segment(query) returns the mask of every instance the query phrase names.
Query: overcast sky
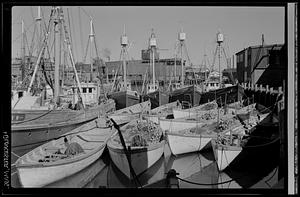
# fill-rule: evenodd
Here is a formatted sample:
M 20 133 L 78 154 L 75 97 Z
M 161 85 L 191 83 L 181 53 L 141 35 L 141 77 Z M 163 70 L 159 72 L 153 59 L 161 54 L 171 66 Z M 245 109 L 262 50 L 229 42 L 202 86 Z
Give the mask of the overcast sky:
M 264 39 L 266 44 L 280 44 L 284 43 L 284 7 L 208 7 L 186 6 L 182 7 L 176 6 L 161 6 L 157 7 L 149 6 L 138 7 L 130 6 L 108 6 L 82 7 L 79 19 L 79 7 L 75 6 L 73 7 L 64 7 L 65 18 L 67 22 L 68 11 L 71 18 L 71 33 L 73 37 L 74 55 L 76 61 L 82 61 L 83 56 L 87 43 L 89 31 L 89 19 L 88 14 L 93 17 L 98 50 L 101 52 L 106 48 L 110 50 L 111 54 L 111 60 L 119 60 L 120 52 L 120 37 L 123 31 L 124 23 L 126 26 L 126 32 L 129 39 L 132 43 L 129 54 L 133 59 L 141 59 L 141 50 L 147 48 L 147 44 L 151 31 L 153 27 L 157 38 L 158 48 L 163 49 L 170 49 L 160 51 L 160 58 L 170 58 L 174 57 L 174 48 L 178 33 L 182 27 L 187 36 L 186 41 L 189 56 L 192 63 L 198 65 L 202 62 L 205 50 L 211 64 L 213 59 L 213 52 L 216 47 L 216 34 L 219 29 L 225 36 L 224 45 L 228 56 L 231 56 L 248 46 L 257 45 L 261 44 L 261 35 L 264 34 Z M 12 53 L 13 57 L 20 56 L 21 30 L 21 20 L 24 20 L 28 42 L 31 42 L 34 25 L 33 19 L 37 16 L 37 6 L 28 6 L 26 7 L 13 7 L 12 12 Z M 42 7 L 44 16 L 48 21 L 50 14 L 50 7 Z

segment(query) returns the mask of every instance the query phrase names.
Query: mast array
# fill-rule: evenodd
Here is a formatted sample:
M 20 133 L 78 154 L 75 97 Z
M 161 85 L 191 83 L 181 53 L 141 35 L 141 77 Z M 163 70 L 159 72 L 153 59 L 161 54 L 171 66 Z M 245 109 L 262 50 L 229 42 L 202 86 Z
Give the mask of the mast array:
M 121 48 L 121 53 L 123 68 L 123 77 L 124 87 L 126 91 L 128 89 L 127 82 L 127 75 L 126 60 L 126 56 L 128 53 L 127 49 L 128 43 L 128 37 L 126 35 L 125 24 L 124 26 L 123 35 L 121 36 L 120 41 L 122 49 Z
M 185 86 L 184 85 L 185 77 L 185 71 L 183 63 L 183 54 L 184 52 L 186 56 L 189 64 L 191 64 L 191 62 L 188 53 L 185 41 L 186 39 L 186 34 L 183 30 L 183 28 L 181 28 L 181 30 L 178 34 L 178 39 L 176 43 L 175 50 L 175 51 L 177 51 L 178 48 L 180 52 L 181 62 L 181 87 Z M 177 52 L 176 52 L 175 53 L 175 65 L 174 63 L 175 69 L 175 79 L 176 77 L 176 64 Z
M 50 25 L 54 25 L 55 35 L 55 56 L 56 54 L 55 61 L 55 84 L 54 97 L 54 101 L 57 102 L 58 101 L 59 91 L 59 69 L 60 61 L 59 61 L 61 53 L 58 49 L 60 48 L 60 41 L 59 37 L 60 35 L 60 31 L 64 30 L 64 39 L 67 45 L 70 59 L 72 66 L 74 70 L 75 76 L 76 81 L 79 88 L 79 95 L 81 98 L 81 87 L 74 61 L 73 55 L 71 49 L 71 43 L 68 34 L 67 28 L 65 23 L 64 22 L 64 18 L 63 11 L 61 7 L 54 7 L 51 9 L 50 22 L 49 20 Z M 38 55 L 37 61 L 35 65 L 34 71 L 28 88 L 26 93 L 30 94 L 34 80 L 36 76 L 41 59 L 44 54 L 47 44 L 50 32 L 50 26 L 49 27 L 46 31 L 45 37 L 42 43 L 41 49 Z M 85 105 L 83 102 L 83 106 L 85 107 Z
M 212 65 L 212 69 L 210 70 L 214 71 L 215 70 L 214 65 L 215 67 L 215 60 L 217 56 L 218 58 L 219 63 L 218 65 L 219 69 L 218 67 L 219 72 L 220 88 L 222 84 L 222 80 L 221 65 L 221 56 L 223 52 L 225 59 L 226 60 L 227 60 L 227 56 L 225 50 L 225 48 L 223 46 L 224 39 L 224 35 L 219 31 L 218 31 L 216 36 L 216 40 L 217 44 L 214 54 L 213 62 Z M 226 62 L 227 64 L 227 61 Z M 228 68 L 228 65 L 227 66 Z

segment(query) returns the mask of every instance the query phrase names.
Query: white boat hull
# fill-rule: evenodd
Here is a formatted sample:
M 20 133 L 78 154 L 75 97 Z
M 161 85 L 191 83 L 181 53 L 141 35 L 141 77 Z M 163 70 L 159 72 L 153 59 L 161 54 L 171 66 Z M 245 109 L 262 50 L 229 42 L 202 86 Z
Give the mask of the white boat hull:
M 69 176 L 78 172 L 85 168 L 97 160 L 102 154 L 105 147 L 104 145 L 103 148 L 94 154 L 82 160 L 80 160 L 76 162 L 71 162 L 66 164 L 46 167 L 42 166 L 41 167 L 27 168 L 26 167 L 17 169 L 20 182 L 21 183 L 23 187 L 41 187 Z
M 159 122 L 160 126 L 164 132 L 165 131 L 168 130 L 170 132 L 175 132 L 186 129 L 191 128 L 192 128 L 203 125 L 203 123 L 200 123 L 196 121 L 187 121 L 172 119 L 160 119 Z
M 187 136 L 176 134 L 169 133 L 167 134 L 168 138 L 168 141 L 172 154 L 176 155 L 193 152 L 199 151 L 201 150 L 211 141 L 212 137 L 204 136 L 206 137 L 200 136 L 202 135 L 194 136 Z
M 147 148 L 140 147 L 142 148 L 132 148 L 130 157 L 132 166 L 134 170 L 134 171 L 137 176 L 149 168 L 155 163 L 157 162 L 162 155 L 164 151 L 164 149 L 165 141 L 163 140 L 157 145 L 159 146 L 148 151 Z M 110 142 L 109 140 L 108 144 L 108 148 L 110 156 L 113 162 L 123 174 L 125 174 L 129 179 L 133 179 L 133 178 L 130 172 L 130 169 L 126 155 L 122 147 L 118 148 L 112 147 Z
M 242 149 L 241 147 L 234 147 L 230 146 L 228 147 L 220 145 L 217 145 L 215 141 L 214 143 L 212 140 L 212 145 L 214 153 L 215 159 L 217 162 L 218 167 L 219 171 L 222 171 L 241 153 Z
M 108 117 L 111 118 L 119 125 L 127 123 L 139 117 L 139 114 L 113 114 Z

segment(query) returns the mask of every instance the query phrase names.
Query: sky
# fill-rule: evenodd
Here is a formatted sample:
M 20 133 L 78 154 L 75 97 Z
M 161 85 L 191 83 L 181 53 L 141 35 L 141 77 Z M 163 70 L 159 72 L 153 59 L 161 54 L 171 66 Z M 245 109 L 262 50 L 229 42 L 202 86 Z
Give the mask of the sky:
M 182 29 L 186 34 L 186 38 L 185 42 L 191 62 L 195 65 L 201 64 L 206 53 L 211 65 L 213 58 L 213 53 L 216 48 L 216 35 L 219 30 L 224 36 L 224 41 L 223 45 L 225 49 L 227 57 L 231 57 L 236 53 L 247 47 L 261 44 L 261 37 L 263 33 L 265 44 L 284 44 L 284 7 L 249 7 L 185 6 L 98 6 L 91 7 L 89 6 L 83 6 L 79 8 L 78 6 L 63 6 L 66 22 L 68 13 L 71 19 L 71 34 L 73 38 L 72 47 L 73 45 L 74 56 L 76 61 L 82 61 L 86 48 L 90 31 L 90 15 L 93 19 L 97 45 L 100 56 L 104 57 L 104 49 L 109 49 L 110 53 L 110 61 L 119 60 L 121 51 L 120 40 L 125 25 L 126 29 L 126 33 L 131 44 L 129 51 L 130 58 L 138 60 L 141 59 L 141 50 L 147 48 L 152 27 L 157 39 L 157 45 L 160 50 L 160 58 L 173 58 L 175 45 L 178 36 L 178 32 Z M 34 19 L 37 15 L 37 6 L 17 6 L 12 8 L 12 57 L 16 57 L 20 56 L 21 50 L 21 19 L 24 23 L 28 42 L 31 43 L 34 26 Z M 42 7 L 43 17 L 49 20 L 51 7 Z M 222 56 L 222 62 L 226 62 Z

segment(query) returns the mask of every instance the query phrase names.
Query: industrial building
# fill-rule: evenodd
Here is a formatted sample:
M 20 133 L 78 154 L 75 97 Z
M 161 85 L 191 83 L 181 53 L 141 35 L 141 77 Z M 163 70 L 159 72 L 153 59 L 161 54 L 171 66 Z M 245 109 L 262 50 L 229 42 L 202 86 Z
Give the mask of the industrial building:
M 254 85 L 257 84 L 265 86 L 268 85 L 271 87 L 278 87 L 282 86 L 284 80 L 286 75 L 287 62 L 286 45 L 281 44 L 263 45 L 264 44 L 256 46 L 250 46 L 242 50 L 236 54 L 237 64 L 237 75 L 239 83 L 250 83 Z

